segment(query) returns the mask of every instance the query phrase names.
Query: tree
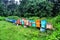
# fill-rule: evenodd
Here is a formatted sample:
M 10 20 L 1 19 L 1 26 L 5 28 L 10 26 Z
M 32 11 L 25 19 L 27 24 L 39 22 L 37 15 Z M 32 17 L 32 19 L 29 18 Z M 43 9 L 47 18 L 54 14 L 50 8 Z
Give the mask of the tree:
M 3 16 L 4 11 L 4 7 L 0 2 L 0 16 Z
M 23 0 L 21 3 L 20 8 L 20 10 L 23 14 L 24 12 L 24 15 L 27 16 L 30 14 L 30 16 L 40 16 L 38 17 L 50 16 L 52 15 L 52 12 L 51 12 L 53 8 L 53 6 L 54 6 L 52 2 L 48 2 L 47 0 L 31 0 L 25 1 Z M 25 15 L 27 12 L 29 14 Z

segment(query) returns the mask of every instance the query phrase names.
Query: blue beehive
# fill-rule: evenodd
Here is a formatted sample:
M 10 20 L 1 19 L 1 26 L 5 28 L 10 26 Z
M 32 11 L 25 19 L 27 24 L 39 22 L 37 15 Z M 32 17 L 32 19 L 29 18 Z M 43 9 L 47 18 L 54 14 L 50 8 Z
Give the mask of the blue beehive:
M 16 23 L 16 20 L 12 19 L 8 19 L 7 21 L 14 23 Z
M 24 21 L 22 19 L 21 21 L 22 25 L 24 25 Z
M 32 26 L 32 24 L 33 20 L 29 20 L 29 25 Z
M 24 25 L 24 21 L 21 19 L 20 18 L 20 22 L 23 26 Z
M 32 21 L 34 20 L 29 20 L 30 23 L 34 22 Z
M 12 19 L 7 20 L 10 22 L 12 22 Z
M 47 30 L 43 28 L 40 28 L 41 33 L 42 32 L 45 32 Z
M 16 23 L 16 19 L 15 21 L 14 19 L 10 22 L 15 23 Z
M 41 28 L 46 28 L 46 22 L 47 24 L 46 20 L 41 20 Z
M 36 24 L 33 19 L 32 23 L 32 27 L 36 27 Z

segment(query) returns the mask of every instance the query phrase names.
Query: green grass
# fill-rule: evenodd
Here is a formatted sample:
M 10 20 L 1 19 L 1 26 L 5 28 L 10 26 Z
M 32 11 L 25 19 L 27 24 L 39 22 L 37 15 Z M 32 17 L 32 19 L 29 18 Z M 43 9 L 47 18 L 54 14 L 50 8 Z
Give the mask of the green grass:
M 44 34 L 44 32 L 42 33 L 36 28 L 30 28 L 32 27 L 27 28 L 23 28 L 25 27 L 18 25 L 20 26 L 17 26 L 14 24 L 4 21 L 0 21 L 0 40 L 42 40 L 46 39 L 47 35 L 46 31 Z
M 60 38 L 60 24 L 59 20 L 57 21 L 57 19 L 58 19 L 60 18 L 57 17 L 53 18 L 47 18 L 46 20 L 54 25 L 55 30 L 54 31 L 50 30 L 48 30 L 45 32 L 41 32 L 36 28 L 31 27 L 25 28 L 22 26 L 21 25 L 17 26 L 16 25 L 6 21 L 0 21 L 0 40 L 59 40 Z M 58 22 L 57 24 L 56 21 Z

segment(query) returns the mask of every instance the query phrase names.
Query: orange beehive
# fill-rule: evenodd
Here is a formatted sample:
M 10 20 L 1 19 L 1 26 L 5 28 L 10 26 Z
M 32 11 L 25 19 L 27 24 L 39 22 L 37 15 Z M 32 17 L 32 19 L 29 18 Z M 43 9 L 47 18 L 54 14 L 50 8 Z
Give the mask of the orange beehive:
M 36 27 L 39 28 L 40 28 L 40 20 L 36 20 Z

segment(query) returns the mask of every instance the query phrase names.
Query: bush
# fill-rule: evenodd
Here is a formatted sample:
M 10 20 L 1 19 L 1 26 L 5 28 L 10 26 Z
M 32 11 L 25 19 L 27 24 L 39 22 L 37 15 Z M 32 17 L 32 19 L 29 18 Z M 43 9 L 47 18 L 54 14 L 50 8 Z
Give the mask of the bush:
M 59 15 L 55 17 L 52 19 L 52 22 L 54 25 L 60 23 L 60 16 Z
M 57 22 L 55 23 L 60 23 L 60 16 L 57 16 L 55 20 Z
M 5 17 L 1 17 L 0 15 L 0 21 L 4 21 L 5 19 Z
M 40 19 L 39 17 L 30 17 L 29 19 L 35 20 Z
M 9 16 L 6 18 L 12 19 L 16 19 L 14 20 L 20 19 L 18 16 Z

